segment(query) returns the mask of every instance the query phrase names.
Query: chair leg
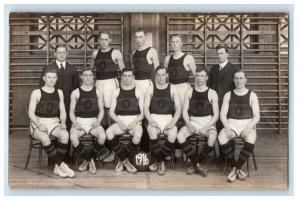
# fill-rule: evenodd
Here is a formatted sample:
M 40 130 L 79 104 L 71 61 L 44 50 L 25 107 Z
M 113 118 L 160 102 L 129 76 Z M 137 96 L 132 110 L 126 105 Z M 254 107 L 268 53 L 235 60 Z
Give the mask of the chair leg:
M 75 154 L 75 156 L 76 158 L 74 171 L 77 171 L 78 163 L 79 159 L 79 155 L 76 151 Z
M 40 142 L 39 147 L 39 153 L 38 168 L 38 172 L 37 172 L 39 176 L 40 174 L 41 167 L 42 157 L 42 145 Z
M 257 165 L 254 151 L 253 150 L 252 155 L 253 161 L 256 172 L 257 170 Z
M 225 174 L 225 173 L 228 163 L 227 157 L 225 157 L 225 161 L 224 168 L 222 173 Z
M 102 165 L 100 159 L 100 154 L 97 150 L 96 155 L 97 153 L 97 162 L 100 169 L 102 169 Z
M 247 169 L 248 177 L 250 177 L 250 173 L 249 164 L 249 157 L 247 160 Z
M 175 169 L 174 162 L 174 156 L 175 158 L 174 154 L 173 149 L 170 153 L 171 159 L 172 168 Z
M 30 159 L 33 146 L 33 142 L 32 139 L 30 139 L 29 150 L 26 162 L 25 166 L 25 170 L 29 169 L 28 168 L 28 166 Z

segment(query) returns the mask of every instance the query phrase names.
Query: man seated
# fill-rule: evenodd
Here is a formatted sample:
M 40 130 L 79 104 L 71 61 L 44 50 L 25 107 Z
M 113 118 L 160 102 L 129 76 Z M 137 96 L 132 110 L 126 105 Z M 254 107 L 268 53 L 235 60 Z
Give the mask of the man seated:
M 156 162 L 149 167 L 151 172 L 157 171 L 158 175 L 164 175 L 166 171 L 165 163 L 164 162 L 164 158 L 169 155 L 173 151 L 177 133 L 177 127 L 175 126 L 181 114 L 181 109 L 180 102 L 177 90 L 174 86 L 167 83 L 167 70 L 164 66 L 160 66 L 156 68 L 156 82 L 153 86 L 149 87 L 146 93 L 144 109 L 145 115 L 147 119 L 149 124 L 147 128 L 150 140 L 150 145 L 155 158 L 156 158 Z M 158 134 L 163 134 L 167 135 L 167 140 L 161 148 L 157 137 Z M 175 109 L 175 115 L 174 112 L 174 107 Z
M 194 172 L 200 173 L 204 178 L 207 174 L 208 170 L 206 165 L 200 163 L 209 155 L 209 153 L 213 150 L 217 135 L 215 124 L 218 119 L 219 114 L 218 99 L 217 93 L 206 85 L 208 78 L 208 73 L 205 67 L 199 67 L 196 69 L 195 84 L 194 88 L 189 89 L 185 94 L 185 98 L 183 110 L 182 114 L 185 122 L 186 126 L 182 127 L 179 132 L 177 136 L 178 141 L 183 151 L 191 161 L 193 164 L 191 167 L 187 168 L 186 173 L 190 175 L 196 173 Z M 207 138 L 207 141 L 201 152 L 197 158 L 195 155 L 195 153 L 192 148 L 186 139 L 194 134 L 198 134 L 203 136 Z
M 227 178 L 230 182 L 234 182 L 237 178 L 241 180 L 245 179 L 247 175 L 241 168 L 248 159 L 253 151 L 255 142 L 257 137 L 255 128 L 260 119 L 260 115 L 258 99 L 256 94 L 250 90 L 245 87 L 247 81 L 246 76 L 244 71 L 240 70 L 236 72 L 235 71 L 233 80 L 235 85 L 235 89 L 231 92 L 227 92 L 224 97 L 220 115 L 221 120 L 224 126 L 219 135 L 218 138 L 220 144 L 220 148 L 223 152 L 226 157 L 233 167 L 232 171 L 228 174 Z M 231 140 L 236 137 L 240 137 L 245 140 L 245 144 L 240 153 L 237 161 L 235 160 L 234 153 L 234 149 L 231 144 Z
M 94 79 L 94 75 L 90 68 L 83 68 L 81 77 L 82 81 L 82 85 L 78 88 L 73 91 L 71 95 L 70 114 L 70 118 L 73 124 L 70 133 L 70 139 L 75 151 L 84 158 L 83 163 L 79 166 L 78 171 L 85 171 L 89 166 L 89 172 L 93 174 L 96 173 L 96 167 L 94 159 L 92 157 L 92 152 L 87 150 L 83 143 L 78 140 L 85 134 L 90 134 L 94 136 L 98 139 L 98 142 L 93 143 L 93 150 L 98 151 L 100 155 L 104 149 L 104 144 L 106 137 L 105 131 L 100 124 L 102 119 L 104 115 L 104 108 L 103 97 L 100 90 L 93 86 Z
M 140 87 L 135 87 L 133 80 L 134 80 L 134 76 L 132 68 L 125 67 L 122 71 L 121 82 L 121 87 L 115 90 L 112 95 L 110 109 L 109 113 L 112 120 L 116 122 L 108 128 L 106 132 L 107 138 L 108 143 L 110 144 L 112 149 L 120 159 L 115 167 L 115 171 L 118 172 L 122 171 L 124 166 L 128 171 L 132 173 L 136 173 L 137 169 L 130 163 L 129 158 L 133 157 L 140 142 L 143 133 L 142 128 L 141 122 L 143 119 L 143 110 L 144 96 L 143 92 L 138 88 Z M 127 133 L 133 136 L 132 140 L 125 147 L 120 144 L 117 136 L 121 135 Z
M 42 143 L 43 148 L 47 154 L 50 159 L 54 161 L 55 165 L 53 173 L 61 177 L 74 177 L 75 175 L 74 171 L 69 168 L 68 165 L 63 162 L 63 159 L 68 149 L 68 145 L 69 135 L 66 129 L 66 113 L 65 109 L 63 92 L 61 90 L 54 87 L 56 82 L 58 78 L 57 74 L 57 70 L 53 69 L 48 69 L 44 71 L 43 79 L 45 83 L 44 86 L 39 89 L 36 89 L 32 92 L 29 105 L 28 114 L 31 121 L 30 126 L 32 137 L 38 140 Z M 59 141 L 56 149 L 49 137 L 51 135 L 59 139 Z

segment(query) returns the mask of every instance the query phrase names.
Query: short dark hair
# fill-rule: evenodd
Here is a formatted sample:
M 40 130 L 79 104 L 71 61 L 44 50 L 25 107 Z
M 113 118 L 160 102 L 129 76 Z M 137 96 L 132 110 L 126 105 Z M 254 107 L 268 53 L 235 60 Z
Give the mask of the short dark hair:
M 172 35 L 171 36 L 171 40 L 173 37 L 177 37 L 181 39 L 182 42 L 182 36 L 179 34 L 174 34 Z
M 110 39 L 111 32 L 105 31 L 101 31 L 99 34 L 100 37 L 102 35 L 100 34 L 105 34 L 109 36 Z
M 200 66 L 196 68 L 196 73 L 199 72 L 205 71 L 203 72 L 207 73 L 205 74 L 208 75 L 208 71 L 204 66 Z
M 56 73 L 57 76 L 58 74 L 58 70 L 54 68 L 47 67 L 43 72 L 43 76 L 44 76 L 48 73 Z
M 140 32 L 144 32 L 142 33 L 146 34 L 146 30 L 142 28 L 137 28 L 137 31 L 136 29 L 135 33 Z
M 229 50 L 228 50 L 227 46 L 226 46 L 222 44 L 223 45 L 219 45 L 216 47 L 216 51 L 220 50 L 218 49 L 223 49 L 224 48 L 227 54 Z
M 155 69 L 156 73 L 160 70 L 164 70 L 162 69 L 166 70 L 166 73 L 168 73 L 168 72 L 167 68 L 161 65 L 159 66 Z
M 60 48 L 65 48 L 67 52 L 67 46 L 65 45 L 56 45 L 55 50 L 56 53 L 57 51 L 57 49 Z
M 234 74 L 239 73 L 244 73 L 246 79 L 246 74 L 244 70 L 240 69 L 238 71 L 234 72 Z
M 85 71 L 89 71 L 93 72 L 92 69 L 88 67 L 84 67 L 82 70 L 82 75 Z
M 125 67 L 124 69 L 123 67 L 121 74 L 123 74 L 124 72 L 131 71 L 134 75 L 133 69 L 130 67 Z

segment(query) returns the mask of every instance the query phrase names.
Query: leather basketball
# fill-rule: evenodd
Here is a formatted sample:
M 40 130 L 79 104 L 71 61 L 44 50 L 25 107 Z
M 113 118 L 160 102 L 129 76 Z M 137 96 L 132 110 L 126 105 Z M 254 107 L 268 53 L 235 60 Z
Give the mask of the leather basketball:
M 149 155 L 148 153 L 140 151 L 141 152 L 139 152 L 134 156 L 132 160 L 132 164 L 135 166 L 138 171 L 147 171 L 149 167 L 150 162 Z

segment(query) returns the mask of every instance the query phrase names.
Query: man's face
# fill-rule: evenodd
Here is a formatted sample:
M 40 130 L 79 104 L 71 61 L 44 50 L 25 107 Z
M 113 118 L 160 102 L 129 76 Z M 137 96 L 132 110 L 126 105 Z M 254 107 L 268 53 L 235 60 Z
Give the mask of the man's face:
M 127 72 L 123 72 L 122 77 L 122 81 L 125 86 L 130 86 L 132 84 L 134 76 L 133 77 L 133 72 L 131 71 L 125 71 Z
M 46 73 L 43 77 L 44 82 L 45 80 L 45 85 L 49 86 L 50 87 L 54 87 L 56 83 L 57 79 L 57 73 L 51 72 Z
M 136 32 L 135 34 L 135 38 L 138 46 L 143 46 L 141 45 L 145 44 L 146 36 L 145 38 L 145 33 L 143 32 Z
M 166 83 L 167 75 L 166 70 L 165 69 L 161 69 L 157 71 L 156 74 L 156 79 L 159 84 L 165 84 Z
M 180 37 L 177 37 L 175 36 L 171 38 L 171 46 L 174 51 L 181 50 L 182 45 L 182 41 Z
M 92 71 L 90 70 L 86 71 L 85 70 L 81 76 L 82 80 L 85 85 L 89 85 L 93 83 L 94 77 L 94 75 Z
M 236 88 L 239 89 L 244 88 L 246 84 L 247 80 L 244 73 L 242 72 L 238 72 L 234 74 L 234 78 L 233 78 Z
M 204 71 L 200 71 L 202 72 L 196 72 L 195 80 L 195 84 L 199 86 L 206 85 L 206 83 L 208 79 L 207 73 Z
M 62 62 L 66 61 L 66 60 L 68 53 L 65 47 L 58 47 L 55 53 L 54 54 L 56 58 L 56 60 L 60 61 L 58 62 Z
M 110 44 L 111 40 L 111 39 L 108 34 L 103 33 L 101 34 L 100 35 L 100 44 L 101 48 L 108 48 Z
M 228 57 L 228 53 L 226 52 L 225 48 L 220 48 L 222 49 L 218 49 L 217 51 L 219 63 L 223 63 L 227 61 Z

